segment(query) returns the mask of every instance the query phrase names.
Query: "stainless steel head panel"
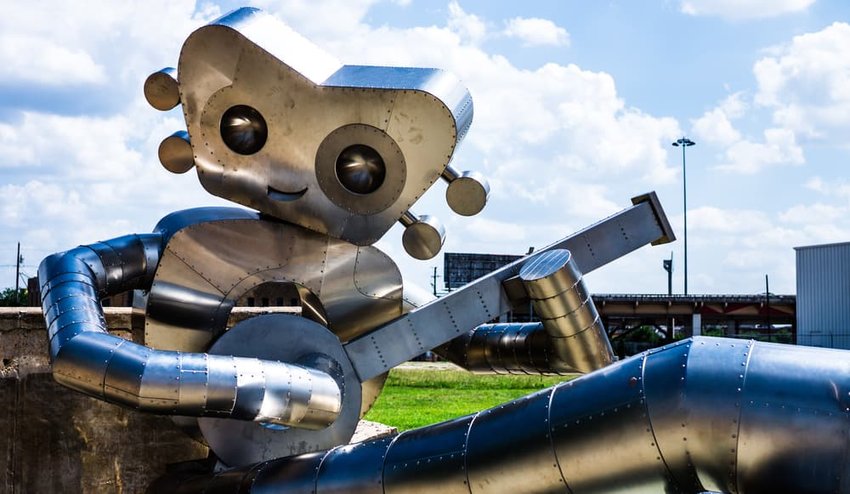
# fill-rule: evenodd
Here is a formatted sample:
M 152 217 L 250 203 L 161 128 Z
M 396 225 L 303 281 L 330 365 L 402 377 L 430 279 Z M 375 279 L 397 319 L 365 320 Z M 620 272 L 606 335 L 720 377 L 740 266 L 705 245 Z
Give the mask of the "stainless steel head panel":
M 321 233 L 362 245 L 374 243 L 440 176 L 471 121 L 472 107 L 468 91 L 450 74 L 434 69 L 343 66 L 274 18 L 254 9 L 240 9 L 194 32 L 184 44 L 179 63 L 180 96 L 201 183 L 209 192 Z M 339 162 L 345 150 L 352 146 L 367 146 L 381 158 L 387 175 L 373 190 L 346 187 L 346 180 L 340 177 Z M 233 118 L 246 131 L 237 135 L 249 139 L 262 133 L 262 138 L 249 147 L 234 143 L 225 127 L 231 123 L 230 112 L 237 107 L 246 109 Z

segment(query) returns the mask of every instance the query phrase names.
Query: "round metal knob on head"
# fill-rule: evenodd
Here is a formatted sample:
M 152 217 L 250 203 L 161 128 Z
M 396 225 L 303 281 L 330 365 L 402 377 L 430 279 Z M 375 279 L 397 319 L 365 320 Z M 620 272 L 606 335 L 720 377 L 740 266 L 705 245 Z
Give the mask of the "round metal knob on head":
M 424 215 L 411 224 L 407 225 L 403 234 L 402 241 L 405 251 L 414 258 L 421 260 L 425 260 L 430 259 L 437 255 L 441 249 L 445 239 L 445 230 L 441 223 L 434 216 Z
M 472 171 L 464 171 L 450 182 L 446 192 L 446 199 L 451 209 L 456 213 L 465 216 L 472 216 L 477 214 L 485 207 L 488 197 L 490 188 L 486 179 L 482 174 Z
M 178 131 L 163 140 L 160 145 L 158 151 L 159 160 L 166 169 L 172 173 L 181 174 L 186 172 L 193 168 L 195 164 L 193 151 L 187 131 Z
M 161 111 L 167 111 L 172 109 L 180 103 L 179 90 L 178 82 L 176 78 L 177 72 L 175 68 L 167 67 L 152 74 L 145 80 L 144 87 L 144 95 L 149 104 L 154 108 Z

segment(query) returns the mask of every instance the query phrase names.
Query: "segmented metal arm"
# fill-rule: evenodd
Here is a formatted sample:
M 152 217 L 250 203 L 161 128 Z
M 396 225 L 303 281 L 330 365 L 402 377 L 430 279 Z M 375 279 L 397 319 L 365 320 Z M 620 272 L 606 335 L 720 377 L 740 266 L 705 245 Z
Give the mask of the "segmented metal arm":
M 154 413 L 194 416 L 209 416 L 266 422 L 311 429 L 325 428 L 335 420 L 341 408 L 341 390 L 335 379 L 328 374 L 311 368 L 275 361 L 229 356 L 154 350 L 108 333 L 100 301 L 102 297 L 134 289 L 150 288 L 162 249 L 162 236 L 155 234 L 130 235 L 52 255 L 41 263 L 38 274 L 45 320 L 47 326 L 54 379 L 60 384 L 103 400 Z

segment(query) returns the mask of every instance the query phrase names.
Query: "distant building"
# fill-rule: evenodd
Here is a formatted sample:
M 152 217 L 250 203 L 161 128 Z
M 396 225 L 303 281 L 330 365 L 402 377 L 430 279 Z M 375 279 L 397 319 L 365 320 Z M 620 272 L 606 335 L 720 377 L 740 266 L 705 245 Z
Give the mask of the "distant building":
M 850 242 L 796 247 L 796 275 L 798 344 L 832 348 L 850 349 Z
M 472 253 L 444 253 L 444 278 L 446 287 L 449 291 L 462 286 L 474 280 L 492 272 L 522 257 L 518 255 L 488 254 Z

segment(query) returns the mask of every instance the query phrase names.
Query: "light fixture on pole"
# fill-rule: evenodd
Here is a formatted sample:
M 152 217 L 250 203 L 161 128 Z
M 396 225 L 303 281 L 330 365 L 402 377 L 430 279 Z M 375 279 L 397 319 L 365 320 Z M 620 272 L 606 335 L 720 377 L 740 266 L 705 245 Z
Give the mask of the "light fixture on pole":
M 686 155 L 685 151 L 687 147 L 695 145 L 695 142 L 683 136 L 683 137 L 672 143 L 673 146 L 678 147 L 682 147 L 683 184 L 683 200 L 684 222 L 684 294 L 688 295 L 688 251 L 687 228 L 687 198 L 686 165 Z

